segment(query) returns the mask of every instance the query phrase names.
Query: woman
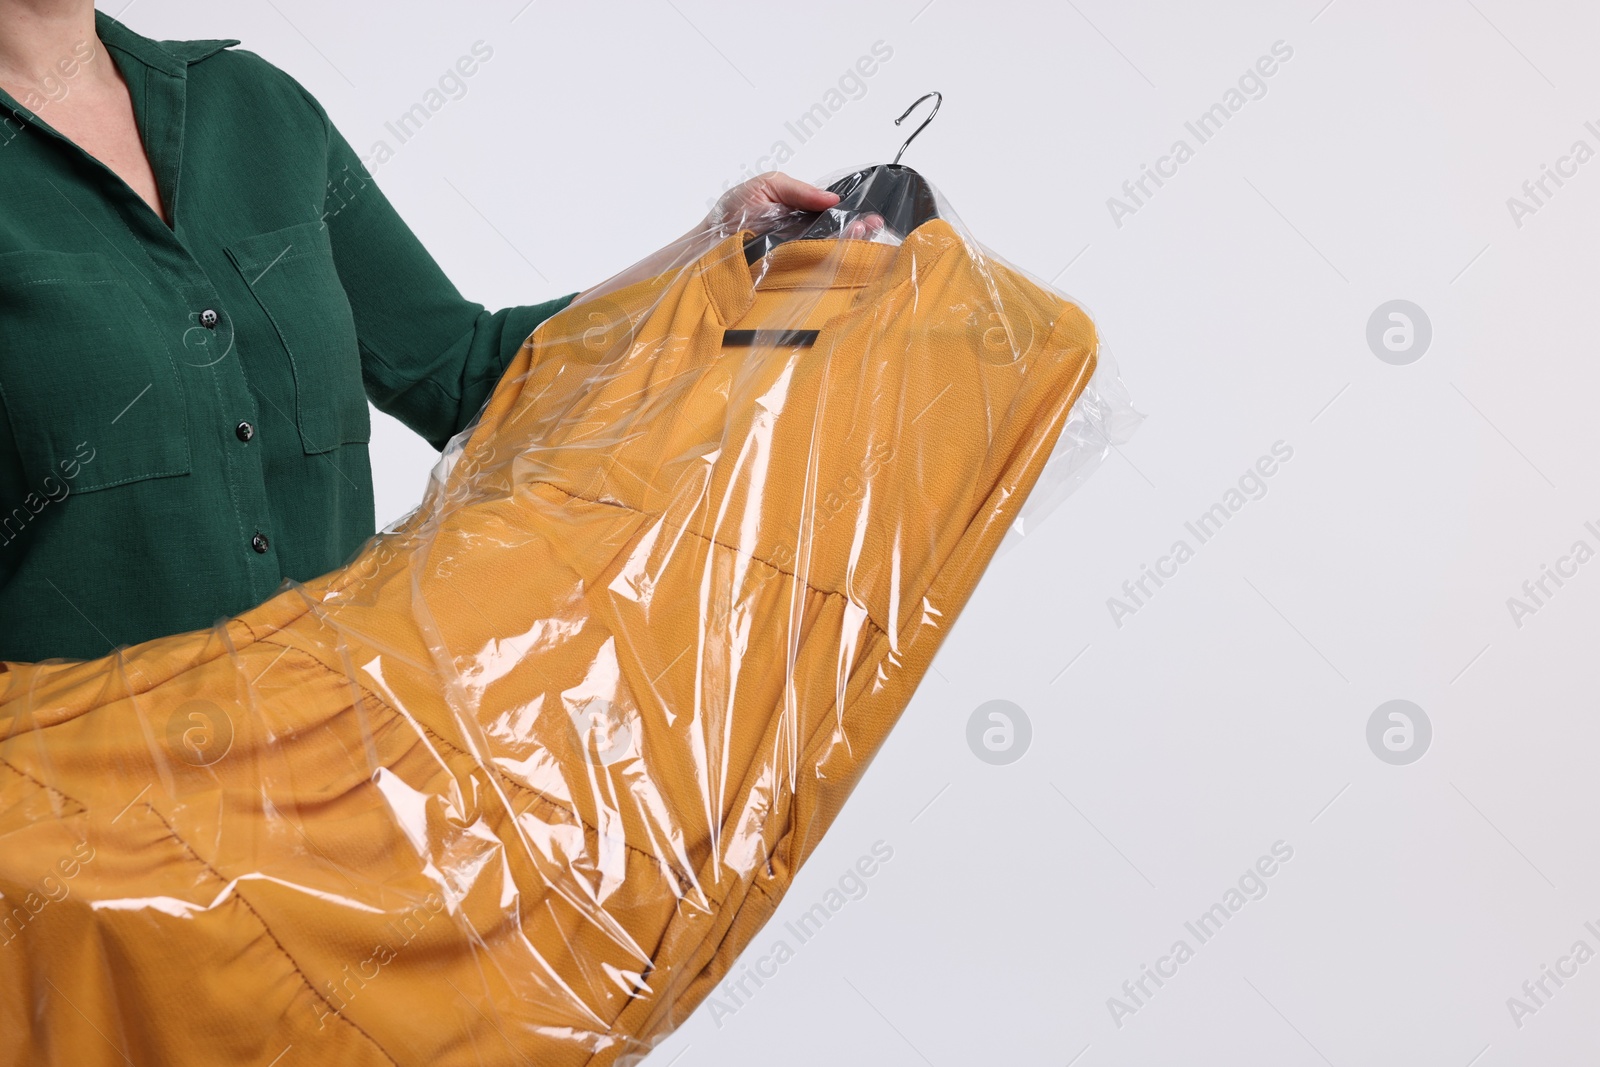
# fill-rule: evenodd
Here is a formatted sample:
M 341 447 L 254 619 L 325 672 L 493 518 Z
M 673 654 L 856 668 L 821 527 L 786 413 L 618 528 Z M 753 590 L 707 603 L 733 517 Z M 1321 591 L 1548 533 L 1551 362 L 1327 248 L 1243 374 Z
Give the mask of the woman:
M 368 399 L 440 448 L 473 419 L 525 336 L 574 297 L 491 313 L 461 296 L 387 201 L 317 102 L 287 74 L 227 41 L 155 43 L 95 11 L 92 0 L 0 0 L 0 446 L 0 660 L 97 657 L 123 644 L 209 625 L 267 599 L 284 579 L 306 580 L 341 565 L 374 530 Z M 776 173 L 730 190 L 699 228 L 651 258 L 666 268 L 705 234 L 755 215 L 828 208 L 837 196 Z

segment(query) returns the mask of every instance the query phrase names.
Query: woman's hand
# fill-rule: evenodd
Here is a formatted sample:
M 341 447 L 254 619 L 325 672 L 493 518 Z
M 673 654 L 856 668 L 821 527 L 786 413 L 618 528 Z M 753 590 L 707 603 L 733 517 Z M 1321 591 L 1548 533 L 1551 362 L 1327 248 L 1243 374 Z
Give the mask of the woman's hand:
M 735 186 L 722 195 L 700 225 L 669 245 L 617 275 L 577 295 L 574 304 L 620 288 L 633 282 L 684 266 L 724 238 L 745 229 L 763 232 L 790 212 L 821 212 L 839 203 L 839 195 L 778 172 L 768 172 Z M 848 239 L 868 239 L 884 226 L 881 216 L 874 214 L 850 221 L 841 237 Z
M 720 197 L 702 224 L 705 229 L 730 234 L 746 228 L 760 230 L 792 211 L 819 212 L 838 204 L 839 196 L 779 172 L 768 172 L 731 188 Z
M 792 211 L 821 212 L 837 204 L 840 196 L 780 172 L 767 172 L 729 189 L 717 202 L 702 224 L 702 229 L 726 235 L 749 229 L 761 232 Z M 848 239 L 868 238 L 883 225 L 881 217 L 873 215 L 851 221 L 842 236 Z

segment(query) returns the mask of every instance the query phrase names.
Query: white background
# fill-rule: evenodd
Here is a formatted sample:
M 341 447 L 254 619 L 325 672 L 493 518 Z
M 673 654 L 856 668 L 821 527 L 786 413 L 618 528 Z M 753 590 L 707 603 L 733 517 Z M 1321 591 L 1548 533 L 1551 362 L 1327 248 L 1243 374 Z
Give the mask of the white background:
M 945 93 L 944 110 L 907 155 L 990 249 L 1078 298 L 1094 316 L 1147 423 L 1079 492 L 993 567 L 882 754 L 748 958 L 760 955 L 877 840 L 895 850 L 868 888 L 731 1015 L 700 1011 L 650 1059 L 656 1065 L 1055 1064 L 1493 1065 L 1597 1062 L 1600 960 L 1587 964 L 1518 1028 L 1506 1001 L 1600 922 L 1595 644 L 1600 562 L 1588 563 L 1518 628 L 1506 600 L 1600 522 L 1593 330 L 1600 160 L 1589 163 L 1517 227 L 1506 201 L 1600 121 L 1600 14 L 1592 5 L 1473 0 L 1163 3 L 865 0 L 773 4 L 664 0 L 630 3 L 113 0 L 105 8 L 154 38 L 236 37 L 307 84 L 363 154 L 480 39 L 494 56 L 376 177 L 465 294 L 496 307 L 586 288 L 690 227 L 727 180 L 734 179 L 880 39 L 894 55 L 785 168 L 805 178 L 888 159 L 902 138 L 891 119 L 929 88 Z M 1105 605 L 1278 440 L 1295 450 L 1268 486 L 1119 629 Z M 1277 40 L 1294 49 L 1267 86 L 1119 228 L 1106 201 L 1159 156 Z M 379 418 L 374 444 L 380 524 L 415 505 L 434 453 L 394 422 Z M 1377 705 L 1398 697 L 1425 708 L 1435 736 L 1420 762 L 1391 767 L 1368 750 L 1365 724 Z M 1432 346 L 1410 366 L 1381 363 L 1365 342 L 1371 312 L 1395 297 L 1415 301 L 1432 320 Z M 1020 762 L 990 767 L 967 748 L 967 717 L 996 697 L 1025 708 L 1034 736 Z M 1279 840 L 1294 855 L 1207 945 L 1183 930 Z M 1119 1028 L 1106 1002 L 1182 936 L 1197 953 Z

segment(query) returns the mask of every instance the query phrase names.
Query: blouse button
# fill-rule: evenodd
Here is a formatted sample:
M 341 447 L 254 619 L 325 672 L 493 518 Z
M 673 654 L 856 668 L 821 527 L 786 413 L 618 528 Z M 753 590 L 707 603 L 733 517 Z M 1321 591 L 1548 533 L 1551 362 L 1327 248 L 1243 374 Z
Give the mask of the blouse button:
M 251 546 L 256 553 L 260 554 L 264 554 L 269 551 L 270 545 L 268 539 L 264 534 L 257 532 L 253 537 L 251 541 Z
M 208 329 L 214 329 L 217 325 L 219 321 L 219 313 L 213 309 L 208 308 L 201 312 L 199 318 L 201 325 Z

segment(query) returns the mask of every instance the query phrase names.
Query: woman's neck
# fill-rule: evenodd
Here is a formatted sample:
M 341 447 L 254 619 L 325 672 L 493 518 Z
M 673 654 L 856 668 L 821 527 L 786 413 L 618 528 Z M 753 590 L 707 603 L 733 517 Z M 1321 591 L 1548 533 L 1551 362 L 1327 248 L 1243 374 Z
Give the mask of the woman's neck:
M 33 89 L 54 84 L 68 70 L 75 70 L 87 63 L 85 56 L 96 57 L 102 52 L 96 32 L 94 0 L 0 0 L 0 83 Z

